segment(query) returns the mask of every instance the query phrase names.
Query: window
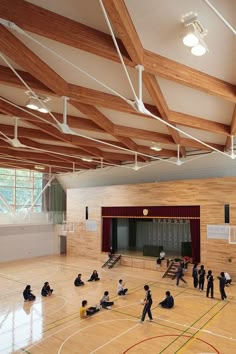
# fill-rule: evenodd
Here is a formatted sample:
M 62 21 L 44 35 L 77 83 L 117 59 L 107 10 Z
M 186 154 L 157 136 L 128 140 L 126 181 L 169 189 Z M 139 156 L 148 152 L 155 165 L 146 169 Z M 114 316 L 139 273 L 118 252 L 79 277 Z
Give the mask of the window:
M 33 211 L 38 212 L 42 212 L 42 196 L 40 196 L 43 186 L 43 173 L 39 172 L 32 171 L 26 170 L 19 170 L 0 168 L 0 213 L 6 213 L 10 210 L 20 212 L 29 209 L 34 202 L 34 206 Z

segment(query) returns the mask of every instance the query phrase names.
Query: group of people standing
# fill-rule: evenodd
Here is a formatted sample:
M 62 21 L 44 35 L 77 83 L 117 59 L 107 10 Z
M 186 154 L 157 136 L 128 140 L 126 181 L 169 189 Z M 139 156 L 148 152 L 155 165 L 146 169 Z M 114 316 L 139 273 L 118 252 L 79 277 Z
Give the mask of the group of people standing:
M 201 268 L 199 270 L 197 262 L 193 267 L 192 272 L 193 282 L 194 288 L 199 288 L 200 291 L 203 291 L 204 289 L 205 280 L 207 280 L 207 284 L 206 295 L 208 297 L 214 298 L 214 278 L 212 270 L 208 270 L 207 274 L 206 276 L 206 271 L 203 264 L 199 267 Z M 231 279 L 228 273 L 223 272 L 222 271 L 219 276 L 217 276 L 218 281 L 219 279 L 219 288 L 222 301 L 223 300 L 227 298 L 225 291 L 225 286 L 226 286 L 231 283 Z

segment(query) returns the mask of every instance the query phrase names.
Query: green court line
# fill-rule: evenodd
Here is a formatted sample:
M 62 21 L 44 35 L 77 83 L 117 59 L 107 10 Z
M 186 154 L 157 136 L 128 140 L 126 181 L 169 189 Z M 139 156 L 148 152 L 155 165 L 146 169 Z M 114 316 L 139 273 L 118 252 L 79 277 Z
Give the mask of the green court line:
M 199 331 L 203 328 L 217 315 L 227 306 L 229 302 L 227 302 L 221 307 L 223 308 L 221 308 L 208 320 L 193 334 L 191 336 L 176 352 L 174 354 L 178 353 L 178 351 L 188 343 Z
M 215 307 L 220 303 L 220 300 L 215 304 L 201 316 L 195 321 L 185 330 L 177 337 L 164 348 L 159 354 L 163 353 L 167 348 L 168 348 L 175 342 L 183 335 L 189 330 L 189 328 L 193 326 L 199 321 L 206 315 Z M 196 331 L 196 333 L 199 332 L 199 331 L 202 327 L 200 329 Z M 212 316 L 212 319 L 214 316 L 216 315 Z M 176 351 L 174 354 L 177 353 Z M 206 324 L 208 322 L 207 320 Z M 180 349 L 179 347 L 178 351 Z M 218 313 L 220 310 L 217 312 Z M 203 326 L 204 327 L 205 323 Z

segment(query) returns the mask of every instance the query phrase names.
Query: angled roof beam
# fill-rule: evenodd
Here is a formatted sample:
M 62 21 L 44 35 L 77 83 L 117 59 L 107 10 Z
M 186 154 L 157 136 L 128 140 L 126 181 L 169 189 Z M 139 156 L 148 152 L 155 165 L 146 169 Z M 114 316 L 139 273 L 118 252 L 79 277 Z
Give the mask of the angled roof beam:
M 13 22 L 23 29 L 57 41 L 89 52 L 109 59 L 117 62 L 119 59 L 110 36 L 78 23 L 74 21 L 22 0 L 14 0 L 14 7 L 9 7 L 9 0 L 1 0 L 0 5 L 0 17 Z M 142 63 L 146 71 L 153 74 L 205 92 L 231 101 L 236 102 L 236 89 L 235 85 L 229 83 L 186 66 L 146 50 L 144 50 Z M 137 63 L 132 62 L 119 41 L 123 57 L 127 65 L 134 67 Z M 126 8 L 123 1 L 119 0 L 117 6 Z M 109 5 L 110 0 L 105 0 L 104 4 Z M 132 47 L 129 52 L 134 55 Z M 124 22 L 128 23 L 126 17 Z
M 124 1 L 122 0 L 118 1 L 114 0 L 103 0 L 103 3 L 108 15 L 112 22 L 115 29 L 134 63 L 139 64 L 143 64 L 143 48 L 140 40 L 134 26 L 127 9 Z M 143 80 L 153 100 L 163 119 L 164 120 L 168 121 L 168 116 L 169 110 L 159 86 L 156 81 L 154 76 L 143 72 Z M 168 129 L 174 140 L 176 144 L 179 144 L 180 139 L 179 137 L 179 133 L 172 128 L 168 127 Z M 181 149 L 182 157 L 186 154 L 185 150 L 182 146 Z

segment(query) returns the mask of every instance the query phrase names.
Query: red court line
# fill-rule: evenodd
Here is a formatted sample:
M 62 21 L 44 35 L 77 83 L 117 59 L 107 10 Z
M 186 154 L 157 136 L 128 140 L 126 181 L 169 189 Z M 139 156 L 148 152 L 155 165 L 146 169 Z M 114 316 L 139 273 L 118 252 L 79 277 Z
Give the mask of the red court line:
M 137 346 L 142 343 L 150 340 L 162 337 L 171 337 L 176 336 L 174 337 L 179 337 L 179 335 L 174 335 L 175 334 L 171 335 L 162 335 L 151 337 L 148 338 L 136 343 L 135 344 L 131 346 L 122 353 L 124 354 L 128 352 L 128 351 L 136 346 Z M 197 338 L 195 338 L 195 339 L 200 341 L 206 344 L 212 348 L 213 349 L 214 349 L 217 354 L 221 354 L 220 353 L 214 346 L 207 342 L 201 339 Z M 184 335 L 180 336 L 183 337 L 192 338 L 192 336 Z

